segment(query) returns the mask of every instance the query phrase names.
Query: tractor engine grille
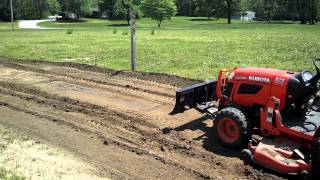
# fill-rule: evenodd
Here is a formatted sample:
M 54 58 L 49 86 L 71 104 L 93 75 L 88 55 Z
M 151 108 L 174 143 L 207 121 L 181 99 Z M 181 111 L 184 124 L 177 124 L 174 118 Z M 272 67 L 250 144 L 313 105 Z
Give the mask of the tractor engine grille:
M 251 84 L 244 83 L 242 84 L 241 84 L 238 90 L 238 94 L 256 94 L 260 91 L 262 87 L 261 85 Z

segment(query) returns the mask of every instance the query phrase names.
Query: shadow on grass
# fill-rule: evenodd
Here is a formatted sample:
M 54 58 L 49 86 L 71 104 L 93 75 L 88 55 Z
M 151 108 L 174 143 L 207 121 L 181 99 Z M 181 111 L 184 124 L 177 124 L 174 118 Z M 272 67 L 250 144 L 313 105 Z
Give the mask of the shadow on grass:
M 199 22 L 204 21 L 215 21 L 218 19 L 210 18 L 195 18 L 193 19 L 188 20 L 191 21 L 201 21 Z
M 88 21 L 89 20 L 79 19 L 80 20 L 72 19 L 64 19 L 62 20 L 58 20 L 55 22 L 60 23 L 84 23 Z
M 253 21 L 253 23 L 257 23 L 272 24 L 296 24 L 300 22 L 296 21 L 270 21 L 256 20 L 258 21 Z
M 127 24 L 111 24 L 106 26 L 113 27 L 126 27 L 130 25 Z

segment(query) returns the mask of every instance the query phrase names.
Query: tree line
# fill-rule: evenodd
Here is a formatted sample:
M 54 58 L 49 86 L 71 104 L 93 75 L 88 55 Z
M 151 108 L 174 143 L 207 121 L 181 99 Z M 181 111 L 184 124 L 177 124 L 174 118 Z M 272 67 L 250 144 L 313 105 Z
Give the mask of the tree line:
M 14 19 L 39 19 L 46 18 L 48 15 L 52 15 L 64 13 L 75 13 L 78 19 L 82 16 L 85 17 L 91 14 L 96 7 L 98 7 L 98 0 L 12 0 L 13 4 L 14 14 Z M 0 0 L 0 21 L 9 21 L 11 17 L 10 16 L 10 0 Z
M 320 0 L 175 0 L 178 8 L 178 15 L 185 16 L 205 16 L 209 18 L 222 18 L 227 17 L 230 23 L 232 17 L 244 15 L 244 11 L 251 11 L 256 12 L 256 20 L 268 21 L 275 20 L 284 20 L 301 21 L 302 24 L 311 23 L 309 24 L 314 24 L 315 22 L 320 20 Z
M 40 19 L 46 16 L 46 15 L 53 14 L 60 11 L 61 7 L 60 3 L 56 0 L 12 0 L 13 4 L 14 12 L 14 18 L 17 19 Z M 10 21 L 11 17 L 10 10 L 10 0 L 0 0 L 0 21 Z
M 313 24 L 320 20 L 320 0 L 13 0 L 14 11 L 15 19 L 39 19 L 47 17 L 49 15 L 65 13 L 72 13 L 76 15 L 76 19 L 83 17 L 94 17 L 98 18 L 102 17 L 112 19 L 125 19 L 129 24 L 129 13 L 131 9 L 135 13 L 137 17 L 146 16 L 155 19 L 160 27 L 162 21 L 175 15 L 184 16 L 198 16 L 210 18 L 227 18 L 230 24 L 233 17 L 238 17 L 245 14 L 246 10 L 256 12 L 256 20 L 266 21 L 281 20 L 299 21 L 303 24 Z M 0 0 L 0 21 L 10 21 L 10 0 Z

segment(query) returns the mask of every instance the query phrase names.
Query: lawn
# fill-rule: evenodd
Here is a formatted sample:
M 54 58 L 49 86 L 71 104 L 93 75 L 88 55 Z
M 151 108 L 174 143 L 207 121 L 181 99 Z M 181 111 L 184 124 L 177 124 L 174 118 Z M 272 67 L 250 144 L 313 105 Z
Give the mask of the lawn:
M 0 30 L 11 30 L 11 26 L 12 28 L 11 22 L 4 22 L 0 21 Z M 14 28 L 17 28 L 18 27 L 18 23 L 16 22 L 14 22 Z
M 312 69 L 311 58 L 320 57 L 320 25 L 301 25 L 296 23 L 282 22 L 265 23 L 261 22 L 244 22 L 236 21 L 231 25 L 226 24 L 226 19 L 216 21 L 203 18 L 174 17 L 171 21 L 165 21 L 162 28 L 158 29 L 155 22 L 149 19 L 137 20 L 138 56 L 138 71 L 159 72 L 200 79 L 207 79 L 214 78 L 220 68 L 231 68 L 235 66 L 259 66 L 295 70 Z M 72 33 L 65 29 L 61 30 L 19 30 L 12 32 L 5 30 L 6 25 L 0 24 L 0 57 L 27 59 L 39 59 L 51 61 L 70 61 L 97 65 L 119 70 L 128 70 L 130 66 L 129 62 L 130 40 L 129 31 L 125 21 L 114 21 L 88 19 L 81 23 L 63 23 L 47 22 L 40 25 L 48 27 L 59 27 L 73 29 Z M 153 36 L 151 31 L 156 30 Z

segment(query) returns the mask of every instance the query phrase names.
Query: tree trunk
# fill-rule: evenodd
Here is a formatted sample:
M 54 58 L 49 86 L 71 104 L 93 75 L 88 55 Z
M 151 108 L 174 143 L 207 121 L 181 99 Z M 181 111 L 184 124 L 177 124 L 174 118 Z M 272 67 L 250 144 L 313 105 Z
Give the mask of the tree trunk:
M 232 0 L 227 0 L 227 5 L 228 11 L 227 9 L 228 13 L 228 24 L 231 24 L 232 8 Z
M 44 7 L 43 3 L 45 3 L 41 0 L 39 0 L 39 8 L 38 6 L 39 10 L 39 17 L 37 18 L 42 19 L 43 17 L 43 13 L 44 15 L 43 10 L 44 12 Z
M 76 11 L 76 20 L 79 21 L 80 19 L 81 9 L 81 5 L 79 5 Z
M 306 4 L 305 0 L 300 0 L 296 1 L 298 2 L 298 8 L 300 19 L 301 24 L 305 24 L 307 23 L 306 14 L 306 6 L 305 2 Z
M 301 24 L 307 24 L 306 18 L 303 16 L 302 15 L 300 22 L 301 20 Z
M 80 12 L 78 10 L 76 13 L 76 20 L 79 21 L 80 19 Z
M 76 12 L 76 20 L 79 21 L 80 19 L 80 13 L 79 8 Z
M 315 24 L 315 0 L 310 0 L 311 2 L 310 6 L 312 7 L 310 7 L 311 11 L 310 24 L 313 25 Z
M 162 20 L 158 20 L 158 28 L 162 27 L 161 26 Z

